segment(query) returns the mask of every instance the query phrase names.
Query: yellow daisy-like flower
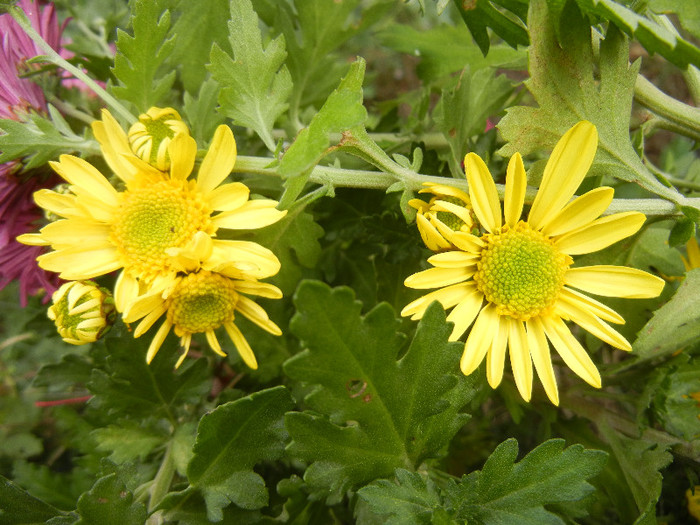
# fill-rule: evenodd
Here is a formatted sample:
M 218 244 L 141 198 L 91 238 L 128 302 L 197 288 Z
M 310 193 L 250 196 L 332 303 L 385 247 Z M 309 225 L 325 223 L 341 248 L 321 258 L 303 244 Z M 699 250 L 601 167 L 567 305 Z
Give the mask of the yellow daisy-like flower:
M 189 130 L 177 111 L 172 108 L 153 108 L 149 109 L 147 113 L 139 116 L 139 121 L 131 126 L 128 133 L 128 140 L 131 150 L 141 159 L 162 171 L 167 171 L 170 166 L 170 159 L 168 151 L 169 142 L 179 133 L 189 134 Z
M 687 254 L 687 258 L 682 256 L 681 257 L 683 261 L 686 271 L 689 271 L 696 268 L 700 268 L 700 247 L 697 240 L 694 235 L 686 244 Z
M 276 209 L 277 201 L 265 199 L 249 200 L 249 188 L 240 182 L 222 184 L 233 168 L 236 157 L 236 144 L 231 130 L 225 125 L 219 126 L 194 180 L 188 180 L 194 166 L 197 149 L 194 139 L 184 132 L 174 136 L 168 146 L 170 168 L 168 173 L 163 173 L 131 153 L 122 130 L 106 110 L 104 120 L 94 124 L 95 133 L 101 143 L 105 159 L 125 185 L 124 191 L 119 191 L 91 164 L 75 156 L 63 155 L 50 165 L 71 185 L 68 195 L 42 189 L 34 194 L 39 206 L 63 218 L 45 226 L 39 233 L 22 235 L 17 239 L 27 244 L 49 245 L 55 250 L 38 257 L 39 265 L 67 280 L 84 280 L 122 269 L 114 293 L 117 309 L 123 313 L 135 298 L 153 285 L 161 291 L 172 285 L 178 273 L 207 269 L 235 278 L 259 279 L 275 275 L 281 264 L 272 252 L 256 243 L 247 241 L 212 239 L 219 229 L 246 230 L 261 228 L 279 220 L 287 213 Z
M 91 281 L 73 282 L 64 283 L 52 296 L 53 305 L 48 309 L 48 317 L 55 322 L 58 331 L 64 341 L 74 345 L 81 345 L 94 342 L 103 336 L 111 328 L 116 318 L 115 305 L 111 292 Z
M 424 183 L 425 188 L 418 193 L 428 193 L 433 195 L 429 202 L 419 199 L 412 199 L 407 203 L 417 210 L 416 222 L 423 241 L 428 248 L 433 251 L 440 251 L 457 248 L 452 239 L 452 234 L 456 231 L 470 233 L 478 232 L 478 224 L 471 209 L 471 203 L 468 195 L 457 188 L 435 183 Z
M 593 161 L 598 141 L 596 128 L 590 122 L 582 121 L 569 130 L 558 142 L 545 168 L 541 185 L 526 220 L 521 220 L 526 186 L 526 176 L 520 154 L 512 156 L 507 171 L 503 215 L 496 187 L 487 167 L 477 155 L 470 153 L 464 158 L 470 198 L 475 214 L 486 233 L 479 237 L 466 232 L 453 232 L 452 239 L 458 249 L 435 254 L 427 260 L 435 267 L 407 277 L 406 286 L 418 289 L 441 288 L 407 304 L 401 315 L 419 319 L 432 301 L 437 300 L 447 309 L 453 308 L 447 319 L 455 324 L 450 340 L 458 340 L 473 323 L 460 363 L 464 375 L 471 374 L 486 356 L 488 382 L 494 388 L 501 384 L 507 348 L 518 391 L 526 401 L 530 400 L 533 378 L 533 364 L 551 401 L 558 405 L 558 391 L 549 349 L 548 339 L 567 366 L 592 386 L 601 387 L 601 378 L 596 366 L 564 322 L 570 320 L 612 346 L 631 351 L 630 343 L 607 323 L 625 323 L 618 313 L 580 292 L 610 297 L 645 298 L 658 296 L 665 285 L 662 279 L 637 269 L 607 265 L 572 268 L 572 256 L 598 251 L 638 231 L 646 219 L 641 212 L 625 212 L 599 218 L 612 201 L 614 190 L 608 187 L 597 188 L 571 200 Z
M 226 357 L 215 334 L 216 329 L 223 326 L 245 363 L 252 369 L 257 369 L 257 361 L 250 346 L 234 322 L 235 314 L 239 313 L 273 335 L 281 335 L 281 330 L 269 318 L 263 308 L 243 294 L 277 299 L 282 297 L 281 291 L 273 285 L 252 280 L 235 280 L 215 272 L 201 271 L 179 276 L 166 297 L 156 291 L 148 293 L 138 298 L 124 317 L 125 322 L 130 323 L 142 319 L 134 331 L 134 337 L 141 337 L 164 313 L 167 317 L 153 338 L 147 353 L 147 363 L 151 362 L 171 329 L 180 337 L 180 343 L 184 350 L 175 367 L 179 367 L 189 351 L 192 335 L 196 333 L 204 333 L 211 348 L 219 355 Z

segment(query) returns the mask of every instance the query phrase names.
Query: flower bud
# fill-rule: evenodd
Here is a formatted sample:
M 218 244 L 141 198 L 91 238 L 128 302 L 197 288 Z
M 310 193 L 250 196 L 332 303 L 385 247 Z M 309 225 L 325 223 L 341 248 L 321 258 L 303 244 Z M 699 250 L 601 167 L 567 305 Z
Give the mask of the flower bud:
M 65 342 L 76 345 L 81 345 L 93 342 L 100 338 L 110 329 L 116 318 L 115 304 L 111 292 L 91 281 L 71 281 L 62 285 L 52 296 L 53 304 L 48 310 L 48 317 L 55 322 L 58 331 Z
M 139 115 L 139 121 L 131 126 L 128 135 L 129 144 L 133 152 L 143 160 L 161 171 L 167 171 L 170 166 L 170 158 L 168 152 L 168 146 L 173 138 L 180 133 L 189 134 L 189 130 L 177 111 L 171 108 L 159 108 L 151 107 L 146 114 Z

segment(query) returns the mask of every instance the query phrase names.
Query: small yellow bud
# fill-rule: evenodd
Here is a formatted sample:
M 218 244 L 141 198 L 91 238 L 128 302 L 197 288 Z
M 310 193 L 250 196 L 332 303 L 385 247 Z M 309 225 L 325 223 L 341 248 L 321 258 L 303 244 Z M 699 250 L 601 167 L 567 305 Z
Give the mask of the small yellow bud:
M 170 160 L 168 152 L 168 145 L 175 136 L 182 133 L 189 135 L 189 130 L 177 111 L 171 108 L 159 108 L 151 107 L 146 114 L 139 115 L 139 121 L 131 126 L 128 135 L 129 144 L 133 152 L 143 160 L 161 171 L 167 171 L 170 166 Z
M 48 310 L 48 317 L 55 322 L 58 331 L 65 342 L 76 345 L 81 345 L 93 342 L 100 338 L 110 329 L 116 318 L 115 304 L 111 292 L 91 281 L 71 281 L 62 285 L 52 296 L 53 304 Z

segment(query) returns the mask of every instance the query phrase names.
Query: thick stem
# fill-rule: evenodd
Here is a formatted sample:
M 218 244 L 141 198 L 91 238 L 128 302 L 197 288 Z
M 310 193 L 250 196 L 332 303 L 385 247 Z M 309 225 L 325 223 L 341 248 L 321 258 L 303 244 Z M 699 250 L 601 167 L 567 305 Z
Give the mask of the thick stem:
M 152 512 L 162 500 L 169 491 L 175 472 L 175 464 L 172 457 L 171 448 L 171 441 L 167 447 L 159 469 L 154 479 L 150 489 L 150 495 L 148 507 L 148 511 Z
M 678 125 L 680 130 L 688 130 L 689 136 L 694 137 L 700 135 L 700 109 L 685 104 L 665 94 L 644 77 L 638 74 L 634 89 L 634 94 L 635 100 L 653 112 Z

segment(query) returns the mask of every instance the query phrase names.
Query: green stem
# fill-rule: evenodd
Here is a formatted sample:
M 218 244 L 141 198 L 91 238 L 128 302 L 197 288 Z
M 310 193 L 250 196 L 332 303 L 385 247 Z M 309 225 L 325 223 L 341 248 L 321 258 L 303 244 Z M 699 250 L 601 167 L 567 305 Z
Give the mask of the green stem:
M 81 81 L 87 86 L 109 106 L 117 113 L 127 120 L 129 124 L 136 122 L 137 118 L 118 101 L 108 93 L 92 79 L 77 67 L 71 64 L 61 57 L 34 29 L 25 14 L 20 8 L 14 6 L 9 9 L 10 14 L 25 32 L 46 54 L 44 58 L 49 62 L 70 72 L 73 76 Z
M 157 473 L 150 488 L 150 495 L 148 507 L 148 512 L 153 512 L 158 505 L 169 491 L 175 472 L 175 465 L 172 456 L 172 442 L 169 442 Z
M 644 77 L 638 74 L 634 89 L 634 94 L 635 100 L 653 112 L 676 124 L 682 129 L 695 136 L 700 135 L 700 109 L 687 105 L 665 94 Z

